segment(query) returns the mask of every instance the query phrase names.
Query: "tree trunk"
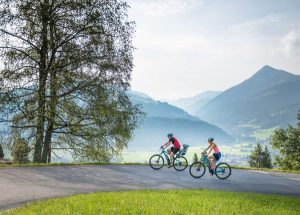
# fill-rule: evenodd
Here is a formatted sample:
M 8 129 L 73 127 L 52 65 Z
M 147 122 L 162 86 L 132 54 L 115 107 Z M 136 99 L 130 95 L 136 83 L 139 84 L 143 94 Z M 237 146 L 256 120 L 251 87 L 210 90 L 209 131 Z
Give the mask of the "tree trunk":
M 48 125 L 45 137 L 43 151 L 42 158 L 42 162 L 47 163 L 47 160 L 49 164 L 51 160 L 51 140 L 54 126 L 56 109 L 57 101 L 57 96 L 56 85 L 57 87 L 56 78 L 56 72 L 52 70 L 50 74 L 51 78 L 50 77 L 51 87 L 51 95 L 49 107 L 50 111 L 48 122 Z
M 44 163 L 50 163 L 51 161 L 51 142 L 52 136 L 55 120 L 56 107 L 58 98 L 57 97 L 57 72 L 55 67 L 56 59 L 55 43 L 54 42 L 54 24 L 55 24 L 53 20 L 51 20 L 49 25 L 50 29 L 50 41 L 49 41 L 51 53 L 50 64 L 50 95 L 49 108 L 48 125 L 43 146 L 42 161 Z
M 33 162 L 35 163 L 39 163 L 43 160 L 41 160 L 42 156 L 42 150 L 44 137 L 45 115 L 45 105 L 46 101 L 45 97 L 46 91 L 46 87 L 47 75 L 48 77 L 46 66 L 47 66 L 48 44 L 48 37 L 47 39 L 48 31 L 48 17 L 49 5 L 49 1 L 45 0 L 47 1 L 41 3 L 41 15 L 42 21 L 41 44 L 40 58 L 39 73 L 39 80 L 38 99 L 38 103 L 37 124 L 36 137 L 34 153 Z

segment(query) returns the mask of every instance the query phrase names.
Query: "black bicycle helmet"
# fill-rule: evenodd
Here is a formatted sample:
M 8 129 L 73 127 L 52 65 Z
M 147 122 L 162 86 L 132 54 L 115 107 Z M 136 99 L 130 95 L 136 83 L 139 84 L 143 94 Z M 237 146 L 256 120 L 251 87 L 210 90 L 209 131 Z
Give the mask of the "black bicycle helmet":
M 169 138 L 173 137 L 173 134 L 172 133 L 168 133 L 167 136 Z
M 208 140 L 209 142 L 214 141 L 214 138 L 213 137 L 209 137 Z

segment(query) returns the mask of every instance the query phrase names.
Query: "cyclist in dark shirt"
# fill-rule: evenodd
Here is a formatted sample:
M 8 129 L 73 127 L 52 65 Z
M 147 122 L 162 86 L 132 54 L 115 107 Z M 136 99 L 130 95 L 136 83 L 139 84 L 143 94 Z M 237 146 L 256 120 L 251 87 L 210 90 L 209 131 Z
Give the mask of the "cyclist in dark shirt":
M 173 144 L 173 147 L 171 147 L 171 152 L 169 153 L 170 157 L 170 162 L 168 168 L 172 167 L 173 165 L 173 158 L 175 154 L 179 151 L 181 146 L 178 140 L 174 137 L 172 133 L 170 133 L 166 136 L 169 138 L 169 141 L 161 146 L 161 148 L 165 148 L 169 146 L 171 144 Z

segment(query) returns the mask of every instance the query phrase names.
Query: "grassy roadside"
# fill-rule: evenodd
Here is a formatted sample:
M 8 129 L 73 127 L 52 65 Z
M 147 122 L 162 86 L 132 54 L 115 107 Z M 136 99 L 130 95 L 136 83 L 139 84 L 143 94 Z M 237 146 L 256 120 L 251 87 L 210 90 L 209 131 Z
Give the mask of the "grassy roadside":
M 108 192 L 79 195 L 63 198 L 52 199 L 43 201 L 35 202 L 14 210 L 3 213 L 6 214 L 71 214 L 192 214 L 282 214 L 300 214 L 300 198 L 296 198 L 276 195 L 219 191 L 201 190 L 164 190 L 156 191 L 144 190 L 142 191 L 112 192 Z
M 40 163 L 19 164 L 0 164 L 0 168 L 15 167 L 38 167 L 63 166 L 75 166 L 92 165 L 147 165 L 149 164 L 137 163 L 108 163 L 102 162 L 104 163 L 96 162 L 72 162 L 70 163 L 52 163 L 48 164 Z
M 230 166 L 234 169 L 238 169 L 251 170 L 258 170 L 262 171 L 275 172 L 290 173 L 299 173 L 300 175 L 300 171 L 292 170 L 286 170 L 275 168 L 270 169 L 268 168 L 258 168 L 243 166 Z
M 25 164 L 0 164 L 0 168 L 11 167 L 38 167 L 57 166 L 73 166 L 92 165 L 148 165 L 148 163 L 108 163 L 90 162 L 76 162 L 72 163 L 60 163 L 40 164 L 35 163 Z M 230 166 L 234 169 L 254 170 L 266 171 L 273 172 L 293 173 L 300 173 L 300 171 L 287 170 L 277 169 L 257 168 L 240 166 Z

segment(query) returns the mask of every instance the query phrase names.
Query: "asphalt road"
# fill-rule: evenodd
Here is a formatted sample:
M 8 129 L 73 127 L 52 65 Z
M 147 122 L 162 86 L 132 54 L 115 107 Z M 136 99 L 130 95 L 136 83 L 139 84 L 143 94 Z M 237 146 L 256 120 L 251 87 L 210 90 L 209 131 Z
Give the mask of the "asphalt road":
M 10 209 L 31 201 L 53 197 L 64 196 L 80 193 L 85 193 L 99 191 L 115 191 L 126 190 L 149 189 L 182 189 L 201 188 L 234 191 L 265 193 L 279 194 L 300 197 L 300 175 L 296 174 L 267 173 L 261 171 L 233 170 L 231 177 L 225 180 L 221 180 L 206 174 L 200 179 L 195 179 L 190 176 L 188 170 L 182 172 L 178 172 L 173 169 L 164 168 L 158 171 L 153 170 L 148 166 L 131 166 L 110 165 L 106 166 L 64 166 L 42 167 L 0 168 L 0 210 Z

